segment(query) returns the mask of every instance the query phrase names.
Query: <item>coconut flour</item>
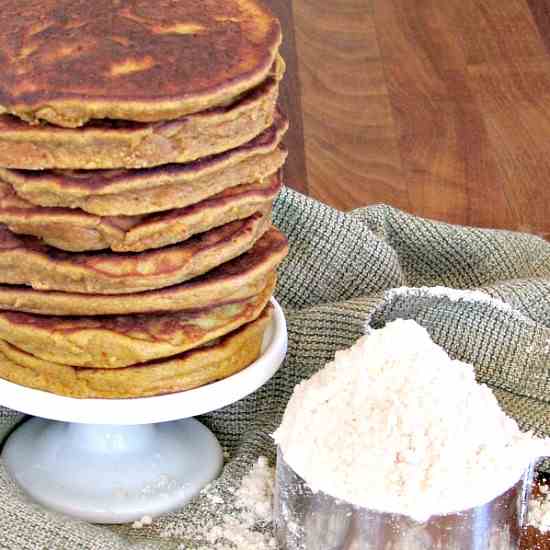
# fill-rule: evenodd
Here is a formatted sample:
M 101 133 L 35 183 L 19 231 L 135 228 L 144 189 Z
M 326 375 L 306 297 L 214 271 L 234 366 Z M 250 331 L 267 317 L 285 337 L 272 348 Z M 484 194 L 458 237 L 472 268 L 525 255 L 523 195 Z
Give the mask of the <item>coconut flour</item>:
M 204 541 L 203 546 L 181 544 L 177 550 L 239 550 L 275 550 L 277 546 L 271 532 L 273 489 L 275 474 L 266 457 L 260 457 L 249 472 L 244 476 L 239 486 L 228 494 L 222 494 L 215 482 L 204 488 L 201 495 L 205 498 L 208 509 L 199 525 L 182 524 L 176 527 L 172 525 L 160 532 L 162 538 L 187 538 Z
M 463 510 L 486 503 L 504 492 L 516 482 L 533 459 L 550 453 L 550 442 L 520 432 L 515 421 L 505 415 L 488 386 L 477 384 L 473 366 L 450 358 L 444 350 L 432 341 L 427 331 L 413 321 L 397 320 L 363 337 L 351 348 L 336 353 L 335 360 L 311 378 L 297 386 L 288 405 L 281 425 L 274 435 L 289 466 L 308 483 L 312 489 L 369 509 L 405 514 L 421 522 L 435 515 Z

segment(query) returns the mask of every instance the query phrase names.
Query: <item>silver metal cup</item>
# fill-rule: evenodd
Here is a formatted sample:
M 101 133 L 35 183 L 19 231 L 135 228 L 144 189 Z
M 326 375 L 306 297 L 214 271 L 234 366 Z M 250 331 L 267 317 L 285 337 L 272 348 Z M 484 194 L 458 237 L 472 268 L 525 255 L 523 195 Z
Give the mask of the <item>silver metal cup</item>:
M 277 541 L 283 550 L 517 550 L 519 546 L 520 529 L 524 523 L 535 467 L 530 467 L 522 479 L 507 491 L 492 501 L 478 507 L 447 515 L 432 517 L 424 523 L 419 523 L 406 516 L 373 511 L 340 501 L 321 492 L 313 493 L 304 480 L 295 473 L 285 462 L 279 449 L 277 464 L 277 475 L 275 491 L 275 528 Z

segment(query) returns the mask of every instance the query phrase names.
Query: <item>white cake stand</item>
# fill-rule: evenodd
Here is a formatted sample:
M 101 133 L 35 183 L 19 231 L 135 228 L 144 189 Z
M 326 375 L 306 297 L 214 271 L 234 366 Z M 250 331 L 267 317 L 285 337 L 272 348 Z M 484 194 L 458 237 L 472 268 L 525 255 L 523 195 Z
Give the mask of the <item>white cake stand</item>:
M 2 455 L 6 468 L 14 480 L 32 499 L 49 508 L 83 520 L 99 523 L 122 523 L 135 521 L 147 516 L 153 517 L 179 508 L 199 493 L 202 488 L 218 476 L 223 464 L 222 450 L 214 435 L 192 417 L 218 409 L 241 399 L 265 384 L 275 373 L 283 361 L 287 347 L 286 322 L 281 308 L 273 298 L 274 317 L 265 334 L 261 357 L 244 370 L 228 378 L 196 389 L 169 395 L 131 399 L 74 399 L 24 387 L 0 379 L 0 405 L 37 417 L 27 421 L 10 436 L 5 444 Z

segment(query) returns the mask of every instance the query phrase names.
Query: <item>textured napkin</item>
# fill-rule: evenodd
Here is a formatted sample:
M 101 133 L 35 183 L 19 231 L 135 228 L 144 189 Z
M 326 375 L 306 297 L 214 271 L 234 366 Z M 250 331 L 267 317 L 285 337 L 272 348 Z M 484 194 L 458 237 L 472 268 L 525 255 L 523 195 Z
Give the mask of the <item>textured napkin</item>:
M 260 454 L 273 459 L 275 451 L 270 435 L 279 422 L 294 385 L 332 360 L 335 350 L 350 346 L 364 331 L 367 324 L 375 328 L 394 318 L 414 319 L 427 328 L 433 339 L 454 357 L 475 364 L 480 382 L 487 383 L 495 392 L 505 411 L 516 419 L 523 429 L 550 436 L 550 244 L 534 236 L 510 232 L 459 227 L 418 218 L 387 206 L 373 206 L 342 213 L 285 188 L 274 205 L 274 222 L 290 239 L 290 254 L 281 268 L 276 296 L 286 312 L 289 334 L 289 351 L 285 362 L 273 380 L 249 397 L 200 419 L 214 431 L 231 456 L 215 489 L 222 495 L 229 495 Z M 201 495 L 181 511 L 155 520 L 152 526 L 137 530 L 127 526 L 95 526 L 54 514 L 26 500 L 0 466 L 0 548 L 12 550 L 65 550 L 164 549 L 185 550 L 209 546 L 196 535 L 207 520 L 218 521 L 221 513 L 231 512 L 231 505 L 219 505 Z M 22 415 L 0 408 L 0 439 L 6 436 Z M 444 286 L 465 291 L 451 293 L 423 288 Z M 485 298 L 471 290 L 485 291 Z

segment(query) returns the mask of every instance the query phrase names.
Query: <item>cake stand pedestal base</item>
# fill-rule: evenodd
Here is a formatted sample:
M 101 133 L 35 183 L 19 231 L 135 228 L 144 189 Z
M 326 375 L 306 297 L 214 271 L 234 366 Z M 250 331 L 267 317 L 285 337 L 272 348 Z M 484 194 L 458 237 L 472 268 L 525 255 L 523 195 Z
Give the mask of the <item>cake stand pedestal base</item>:
M 154 424 L 130 425 L 103 425 L 70 423 L 35 418 L 26 422 L 12 434 L 6 443 L 2 456 L 8 472 L 20 487 L 37 502 L 49 508 L 83 520 L 98 523 L 123 523 L 135 521 L 147 516 L 155 516 L 178 509 L 199 493 L 202 488 L 218 476 L 223 464 L 222 450 L 213 433 L 193 418 Z

